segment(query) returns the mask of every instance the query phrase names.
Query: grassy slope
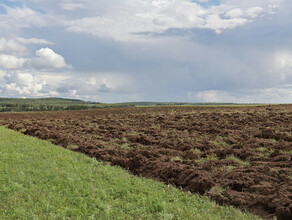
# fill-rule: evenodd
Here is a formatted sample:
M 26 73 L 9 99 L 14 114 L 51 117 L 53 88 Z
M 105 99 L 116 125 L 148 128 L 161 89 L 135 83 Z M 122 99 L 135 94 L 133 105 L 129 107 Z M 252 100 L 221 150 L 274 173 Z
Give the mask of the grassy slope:
M 231 207 L 222 207 L 210 202 L 206 199 L 188 194 L 166 185 L 142 178 L 134 177 L 120 168 L 102 164 L 81 154 L 75 153 L 53 145 L 46 141 L 42 141 L 35 138 L 26 136 L 4 128 L 0 126 L 0 219 L 109 219 L 258 219 L 250 214 L 245 214 Z

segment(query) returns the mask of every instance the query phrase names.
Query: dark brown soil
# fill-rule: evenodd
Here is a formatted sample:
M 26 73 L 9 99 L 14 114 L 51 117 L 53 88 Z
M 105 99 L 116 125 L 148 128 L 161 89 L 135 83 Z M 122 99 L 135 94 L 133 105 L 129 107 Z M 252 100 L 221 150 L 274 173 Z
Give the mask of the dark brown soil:
M 224 107 L 169 107 L 106 109 L 100 110 L 26 113 L 6 113 L 0 114 L 0 124 L 29 135 L 44 139 L 50 140 L 54 143 L 71 149 L 73 144 L 79 146 L 75 151 L 81 152 L 114 165 L 118 165 L 127 169 L 132 173 L 157 180 L 180 187 L 184 190 L 208 196 L 219 203 L 236 206 L 243 210 L 248 210 L 265 218 L 292 219 L 292 105 L 276 105 L 272 106 Z

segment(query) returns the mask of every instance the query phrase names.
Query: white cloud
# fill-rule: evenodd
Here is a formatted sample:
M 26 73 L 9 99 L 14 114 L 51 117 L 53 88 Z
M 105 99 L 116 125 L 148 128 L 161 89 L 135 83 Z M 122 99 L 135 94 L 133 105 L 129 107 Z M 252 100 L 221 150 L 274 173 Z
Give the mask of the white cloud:
M 137 84 L 132 78 L 124 74 L 118 73 L 100 73 L 88 74 L 88 76 L 81 76 L 77 73 L 61 72 L 47 72 L 32 70 L 8 70 L 6 71 L 0 71 L 0 89 L 4 94 L 9 96 L 28 97 L 61 96 L 63 97 L 80 98 L 95 100 L 102 94 L 117 94 L 117 96 L 125 96 L 126 93 L 131 97 L 131 93 Z
M 127 93 L 131 91 L 135 90 L 137 82 L 135 82 L 133 78 L 128 76 L 128 75 L 120 73 L 113 73 L 107 72 L 109 73 L 97 73 L 91 74 L 94 76 L 87 77 L 83 77 L 79 80 L 75 82 L 73 87 L 78 91 L 79 91 L 79 94 L 94 94 L 102 92 L 106 93 L 110 92 L 117 93 Z
M 26 51 L 27 53 L 27 48 L 23 45 L 18 42 L 17 42 L 14 40 L 2 38 L 0 38 L 0 53 L 15 55 L 20 55 L 25 53 Z
M 275 58 L 276 62 L 281 69 L 285 69 L 287 68 L 292 70 L 292 52 L 286 51 L 280 51 L 282 52 L 277 52 L 275 56 Z
M 0 25 L 5 27 L 16 28 L 41 27 L 47 26 L 49 22 L 45 18 L 45 16 L 40 13 L 25 6 L 23 7 L 11 7 L 5 6 L 6 14 L 0 15 L 1 22 Z
M 17 57 L 12 55 L 0 54 L 0 67 L 6 69 L 17 69 L 22 68 L 27 64 L 28 60 L 26 59 Z
M 246 11 L 246 14 L 248 17 L 255 18 L 259 16 L 264 11 L 263 8 L 259 7 L 250 7 L 252 8 L 248 8 Z
M 3 78 L 6 74 L 6 72 L 1 70 L 0 71 L 0 80 L 3 79 Z
M 108 37 L 118 41 L 139 40 L 149 38 L 142 35 L 144 33 L 151 32 L 160 33 L 172 28 L 186 29 L 197 28 L 205 28 L 213 30 L 217 33 L 220 33 L 225 30 L 232 29 L 245 24 L 251 22 L 250 18 L 255 18 L 264 12 L 264 9 L 260 7 L 248 7 L 244 13 L 245 8 L 234 8 L 234 6 L 222 4 L 218 6 L 213 6 L 210 8 L 204 8 L 197 3 L 186 0 L 175 0 L 171 1 L 159 0 L 126 0 L 124 1 L 113 5 L 106 14 L 98 16 L 86 17 L 65 22 L 68 31 L 93 34 L 102 37 Z M 140 32 L 140 36 L 136 34 Z
M 26 45 L 31 44 L 41 44 L 52 45 L 53 43 L 44 39 L 32 38 L 28 39 L 19 37 L 13 37 L 9 39 L 5 38 L 0 38 L 0 54 L 13 55 L 21 56 L 22 55 L 26 55 L 28 52 L 29 51 Z
M 37 56 L 33 58 L 26 58 L 14 56 L 15 55 L 0 54 L 0 67 L 6 69 L 19 69 L 23 68 L 34 69 L 54 69 L 67 68 L 71 67 L 67 65 L 64 58 L 60 55 L 54 52 L 52 49 L 48 48 L 42 48 L 38 50 L 37 50 L 35 54 Z
M 34 95 L 38 94 L 45 85 L 46 84 L 45 80 L 40 77 L 35 76 L 29 73 L 21 73 L 13 72 L 15 73 L 8 74 L 6 77 L 7 82 L 9 82 L 5 85 L 5 89 L 8 94 L 16 95 Z
M 272 72 L 277 73 L 278 79 L 284 82 L 287 80 L 292 79 L 292 52 L 288 51 L 280 51 L 275 53 L 275 68 Z
M 36 68 L 44 69 L 49 68 L 63 68 L 67 67 L 64 57 L 56 53 L 51 49 L 49 48 L 42 48 L 38 50 L 37 50 L 35 54 L 36 54 L 37 58 L 32 59 L 31 65 Z
M 249 22 L 247 19 L 243 18 L 242 18 L 222 19 L 219 15 L 213 14 L 214 15 L 210 15 L 206 18 L 206 22 L 204 26 L 203 24 L 202 27 L 210 29 L 215 30 L 215 32 L 219 34 L 224 30 L 228 29 L 232 29 L 236 27 L 241 26 Z
M 27 71 L 18 70 L 14 71 L 8 71 L 3 74 L 3 78 L 6 82 L 4 84 L 0 85 L 0 89 L 7 95 L 24 97 L 23 96 L 27 97 L 32 96 L 39 97 L 51 95 L 58 95 L 57 91 L 53 90 L 60 84 L 59 83 L 66 79 L 66 77 L 56 75 L 52 75 L 52 73 L 40 72 L 42 73 L 37 73 L 33 71 Z M 48 90 L 45 88 L 49 86 L 52 90 Z
M 188 94 L 189 100 L 201 102 L 212 102 L 245 103 L 289 103 L 292 98 L 292 85 L 290 84 L 280 86 L 271 88 L 260 89 L 246 90 L 234 90 L 230 91 L 218 90 L 211 90 L 198 92 L 194 93 L 190 92 Z
M 23 44 L 41 44 L 52 45 L 55 44 L 49 41 L 44 39 L 32 38 L 27 39 L 25 38 L 17 37 L 16 40 L 17 41 Z
M 225 16 L 230 18 L 234 18 L 238 17 L 243 16 L 244 13 L 243 13 L 242 9 L 238 8 L 233 9 L 231 10 L 226 12 L 225 15 Z
M 73 11 L 77 9 L 82 9 L 86 8 L 84 4 L 80 3 L 75 3 L 69 2 L 71 3 L 61 3 L 60 5 L 62 9 L 66 10 Z

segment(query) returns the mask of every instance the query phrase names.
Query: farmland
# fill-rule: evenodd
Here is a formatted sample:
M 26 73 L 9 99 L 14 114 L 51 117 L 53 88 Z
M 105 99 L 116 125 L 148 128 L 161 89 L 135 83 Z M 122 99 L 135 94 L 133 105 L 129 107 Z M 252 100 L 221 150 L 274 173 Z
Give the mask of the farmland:
M 115 165 L 119 165 L 134 174 L 153 179 L 182 188 L 183 190 L 207 196 L 221 204 L 233 205 L 243 210 L 247 210 L 265 218 L 271 218 L 276 216 L 280 219 L 290 219 L 292 211 L 292 112 L 292 105 L 275 105 L 271 106 L 226 106 L 216 107 L 194 106 L 170 107 L 120 108 L 76 111 L 13 113 L 0 113 L 0 123 L 11 129 L 43 139 L 49 140 L 53 143 Z

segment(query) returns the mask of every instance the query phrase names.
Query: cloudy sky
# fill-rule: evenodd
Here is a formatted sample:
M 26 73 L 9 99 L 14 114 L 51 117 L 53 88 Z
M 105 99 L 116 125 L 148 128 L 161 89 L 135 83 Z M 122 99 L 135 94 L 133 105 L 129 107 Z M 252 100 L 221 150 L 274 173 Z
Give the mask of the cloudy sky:
M 292 103 L 292 0 L 136 0 L 1 0 L 0 5 L 0 97 L 63 97 L 105 102 L 148 101 L 226 102 L 251 103 Z

